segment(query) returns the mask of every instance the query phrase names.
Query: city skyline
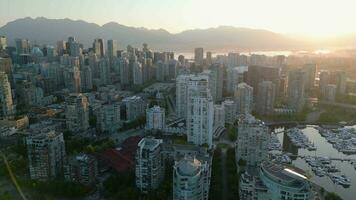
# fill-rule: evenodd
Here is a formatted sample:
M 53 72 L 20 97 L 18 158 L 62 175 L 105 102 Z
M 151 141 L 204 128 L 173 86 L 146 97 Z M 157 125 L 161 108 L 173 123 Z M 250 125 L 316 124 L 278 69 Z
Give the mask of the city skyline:
M 217 2 L 212 0 L 206 1 L 167 1 L 161 2 L 157 0 L 149 1 L 132 1 L 122 0 L 118 1 L 106 0 L 98 2 L 96 1 L 80 1 L 70 2 L 66 0 L 59 2 L 49 2 L 41 0 L 35 2 L 12 0 L 4 0 L 0 9 L 0 26 L 3 26 L 9 22 L 21 18 L 30 17 L 34 18 L 39 17 L 44 17 L 54 19 L 70 18 L 76 20 L 82 20 L 101 25 L 111 22 L 115 22 L 129 26 L 136 27 L 144 27 L 150 29 L 164 29 L 172 33 L 178 33 L 186 30 L 195 29 L 203 29 L 221 26 L 226 26 L 243 27 L 257 29 L 264 29 L 289 35 L 293 37 L 308 36 L 310 37 L 321 38 L 343 35 L 356 32 L 356 29 L 351 26 L 352 20 L 356 18 L 356 13 L 351 11 L 356 3 L 349 0 L 333 1 L 323 2 L 320 0 L 310 2 L 305 0 L 296 2 L 287 2 L 280 0 L 274 0 L 266 2 L 248 1 L 237 1 L 225 0 Z M 195 16 L 193 20 L 191 16 Z

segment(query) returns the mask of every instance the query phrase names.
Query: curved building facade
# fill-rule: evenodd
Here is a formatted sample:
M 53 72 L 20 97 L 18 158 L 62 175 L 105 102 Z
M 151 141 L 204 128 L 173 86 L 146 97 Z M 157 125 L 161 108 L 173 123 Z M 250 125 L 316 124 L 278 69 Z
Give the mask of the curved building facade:
M 266 162 L 261 163 L 260 170 L 260 177 L 263 182 L 268 189 L 268 191 L 272 200 L 286 200 L 284 199 L 293 200 L 307 200 L 311 199 L 310 184 L 306 176 L 304 176 L 302 171 L 298 169 L 289 167 L 271 162 Z
M 173 200 L 207 200 L 208 196 L 210 179 L 210 171 L 209 164 L 206 162 L 203 163 L 195 158 L 189 158 L 185 157 L 185 158 L 175 163 L 174 167 L 173 178 Z

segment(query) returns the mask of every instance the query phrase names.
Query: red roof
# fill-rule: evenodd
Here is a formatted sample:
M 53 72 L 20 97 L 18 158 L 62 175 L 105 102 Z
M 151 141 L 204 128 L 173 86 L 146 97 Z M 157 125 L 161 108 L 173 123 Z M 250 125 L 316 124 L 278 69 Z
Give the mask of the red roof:
M 103 161 L 107 163 L 110 167 L 114 169 L 118 172 L 125 172 L 133 168 L 135 163 L 134 159 L 136 150 L 137 150 L 137 146 L 142 137 L 138 136 L 128 137 L 122 144 L 122 148 L 120 150 L 114 149 L 109 149 L 102 152 L 98 154 L 98 158 Z

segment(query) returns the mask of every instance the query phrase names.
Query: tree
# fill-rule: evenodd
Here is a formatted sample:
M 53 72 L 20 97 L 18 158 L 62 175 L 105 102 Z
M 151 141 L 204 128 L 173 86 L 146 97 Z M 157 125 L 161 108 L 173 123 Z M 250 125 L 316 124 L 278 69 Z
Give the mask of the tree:
M 325 200 L 341 200 L 343 199 L 336 194 L 332 192 L 333 193 L 327 193 L 325 197 Z

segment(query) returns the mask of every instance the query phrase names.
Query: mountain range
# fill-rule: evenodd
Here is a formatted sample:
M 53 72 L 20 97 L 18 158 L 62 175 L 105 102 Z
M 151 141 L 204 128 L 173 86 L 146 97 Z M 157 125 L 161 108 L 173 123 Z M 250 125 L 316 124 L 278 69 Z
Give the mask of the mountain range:
M 240 28 L 229 26 L 220 26 L 215 28 L 187 30 L 179 33 L 174 34 L 162 29 L 151 29 L 131 27 L 114 22 L 110 22 L 101 26 L 94 23 L 89 23 L 81 20 L 61 19 L 48 19 L 43 17 L 33 18 L 28 17 L 26 18 L 18 19 L 8 23 L 0 28 L 0 35 L 5 35 L 8 39 L 8 44 L 13 45 L 16 38 L 27 38 L 32 42 L 38 44 L 51 44 L 55 45 L 57 40 L 65 40 L 70 36 L 75 36 L 79 42 L 84 44 L 85 47 L 89 47 L 95 38 L 114 39 L 118 41 L 120 49 L 124 49 L 129 44 L 136 47 L 140 47 L 144 43 L 148 43 L 151 48 L 159 50 L 192 51 L 193 48 L 200 47 L 210 50 L 220 51 L 225 50 L 291 50 L 298 50 L 317 47 L 356 47 L 356 34 L 351 34 L 343 37 L 330 39 L 325 41 L 312 42 L 304 38 L 293 38 L 283 34 L 271 32 L 267 30 L 244 28 Z

